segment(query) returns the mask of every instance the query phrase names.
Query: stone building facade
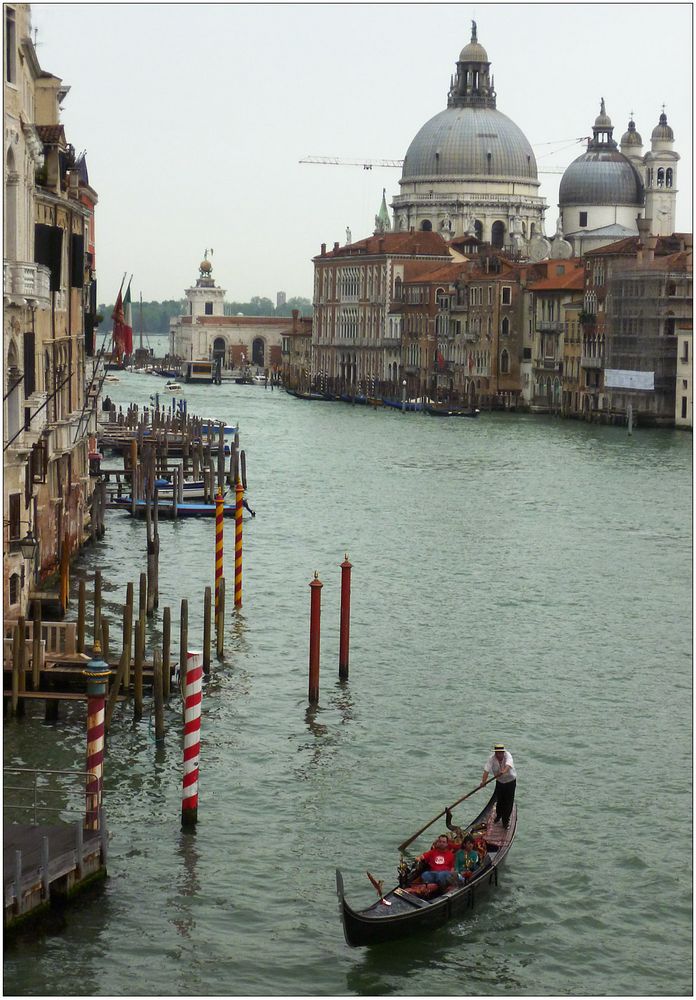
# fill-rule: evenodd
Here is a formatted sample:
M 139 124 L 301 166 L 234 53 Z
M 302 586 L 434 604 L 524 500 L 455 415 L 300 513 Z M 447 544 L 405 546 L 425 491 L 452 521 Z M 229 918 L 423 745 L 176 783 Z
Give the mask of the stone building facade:
M 88 392 L 95 323 L 94 209 L 98 198 L 89 184 L 85 160 L 76 157 L 60 123 L 60 107 L 69 90 L 59 78 L 41 69 L 32 42 L 29 4 L 9 4 L 4 6 L 5 30 L 4 71 L 4 286 L 3 347 L 4 373 L 4 464 L 3 493 L 4 613 L 13 617 L 25 611 L 31 591 L 56 573 L 65 549 L 71 554 L 85 540 L 92 491 L 88 465 L 88 434 L 96 429 L 95 395 Z M 33 560 L 25 561 L 18 543 L 30 533 L 39 545 Z

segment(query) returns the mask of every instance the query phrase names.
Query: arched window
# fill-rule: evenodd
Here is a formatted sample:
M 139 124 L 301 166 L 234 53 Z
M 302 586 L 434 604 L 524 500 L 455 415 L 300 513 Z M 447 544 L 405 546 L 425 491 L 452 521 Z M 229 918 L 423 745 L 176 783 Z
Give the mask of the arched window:
M 395 280 L 395 301 L 402 301 L 403 297 L 403 285 L 401 277 L 397 276 Z
M 474 229 L 476 237 L 478 240 L 482 241 L 483 237 L 483 223 L 479 220 L 475 220 L 474 225 Z
M 671 188 L 673 185 L 673 172 L 672 168 L 666 168 L 666 187 Z
M 5 225 L 4 229 L 5 243 L 4 256 L 11 260 L 17 258 L 17 216 L 18 194 L 18 177 L 16 172 L 15 159 L 11 148 L 7 151 L 5 181 L 5 198 L 4 213 Z
M 252 363 L 260 367 L 264 367 L 264 354 L 265 346 L 262 338 L 256 337 L 252 343 Z
M 657 187 L 663 187 L 664 185 L 665 177 L 665 173 L 664 168 L 660 167 L 657 172 Z
M 492 225 L 491 236 L 491 242 L 493 246 L 498 249 L 502 249 L 505 235 L 505 224 L 501 221 L 497 221 Z
M 509 355 L 507 350 L 503 350 L 501 354 L 500 363 L 500 370 L 501 374 L 509 374 Z
M 426 219 L 421 222 L 421 230 L 428 232 L 432 231 L 432 224 L 431 220 Z
M 15 573 L 11 575 L 9 583 L 9 601 L 10 605 L 18 604 L 20 600 L 20 578 L 19 574 Z
M 501 324 L 501 336 L 505 337 L 509 336 L 509 329 L 510 325 L 508 317 L 504 317 Z

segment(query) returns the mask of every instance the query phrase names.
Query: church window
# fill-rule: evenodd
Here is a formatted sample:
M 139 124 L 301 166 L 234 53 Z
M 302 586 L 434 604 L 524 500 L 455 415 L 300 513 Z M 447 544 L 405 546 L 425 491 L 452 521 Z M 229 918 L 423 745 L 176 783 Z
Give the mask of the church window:
M 588 223 L 588 212 L 579 212 L 579 227 L 586 227 Z
M 658 168 L 657 175 L 657 187 L 663 187 L 664 185 L 665 177 L 665 173 L 664 168 Z
M 671 188 L 673 185 L 673 172 L 672 168 L 666 168 L 666 187 Z
M 205 315 L 212 315 L 213 313 L 213 303 L 211 302 L 205 302 Z
M 492 244 L 495 248 L 500 249 L 503 247 L 505 232 L 505 227 L 504 223 L 500 221 L 496 221 L 492 226 L 491 235 L 491 240 Z
M 428 232 L 432 231 L 432 224 L 431 220 L 425 219 L 421 224 L 421 230 Z

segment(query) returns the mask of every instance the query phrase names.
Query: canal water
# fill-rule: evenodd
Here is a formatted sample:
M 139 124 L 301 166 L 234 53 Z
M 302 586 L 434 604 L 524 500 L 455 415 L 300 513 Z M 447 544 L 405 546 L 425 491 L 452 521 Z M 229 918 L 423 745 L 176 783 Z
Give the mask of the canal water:
M 482 413 L 479 419 L 446 420 L 334 403 L 304 402 L 261 386 L 185 387 L 190 412 L 239 422 L 255 519 L 245 522 L 243 609 L 228 614 L 225 661 L 215 666 L 204 690 L 199 821 L 195 835 L 180 831 L 181 702 L 174 696 L 168 708 L 166 744 L 156 749 L 150 715 L 134 726 L 129 705 L 118 707 L 104 765 L 110 837 L 109 878 L 102 893 L 67 912 L 64 925 L 5 951 L 5 993 L 30 995 L 688 995 L 692 986 L 691 863 L 691 436 L 677 433 L 609 428 L 523 415 Z M 496 889 L 469 916 L 431 934 L 389 946 L 352 950 L 344 943 L 335 894 L 335 867 L 342 869 L 350 902 L 365 906 L 376 897 L 364 871 L 394 882 L 399 844 L 445 806 L 476 786 L 494 740 L 510 747 L 518 769 L 519 830 Z M 176 638 L 180 599 L 189 598 L 190 646 L 200 641 L 203 589 L 214 580 L 214 523 L 207 521 L 161 523 L 160 608 L 171 605 Z M 58 724 L 45 724 L 39 704 L 5 726 L 5 763 L 81 768 L 85 753 L 84 706 L 67 706 Z M 108 513 L 106 537 L 81 557 L 73 577 L 103 569 L 105 606 L 115 634 L 126 583 L 145 569 L 145 526 L 121 512 Z M 319 709 L 307 711 L 310 579 L 317 570 L 323 582 Z M 339 566 L 347 552 L 353 565 L 350 681 L 338 684 Z M 128 373 L 108 388 L 116 403 L 146 402 L 163 380 Z M 463 824 L 483 806 L 484 791 L 454 811 Z M 226 576 L 232 589 L 232 531 L 227 531 Z M 441 822 L 412 845 L 425 850 Z

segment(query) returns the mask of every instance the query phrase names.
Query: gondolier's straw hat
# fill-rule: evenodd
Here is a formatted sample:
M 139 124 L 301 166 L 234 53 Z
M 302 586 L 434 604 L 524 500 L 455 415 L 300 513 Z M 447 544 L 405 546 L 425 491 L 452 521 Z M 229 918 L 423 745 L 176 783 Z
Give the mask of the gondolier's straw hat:
M 494 751 L 504 751 L 505 747 L 503 743 L 496 743 L 494 746 Z

